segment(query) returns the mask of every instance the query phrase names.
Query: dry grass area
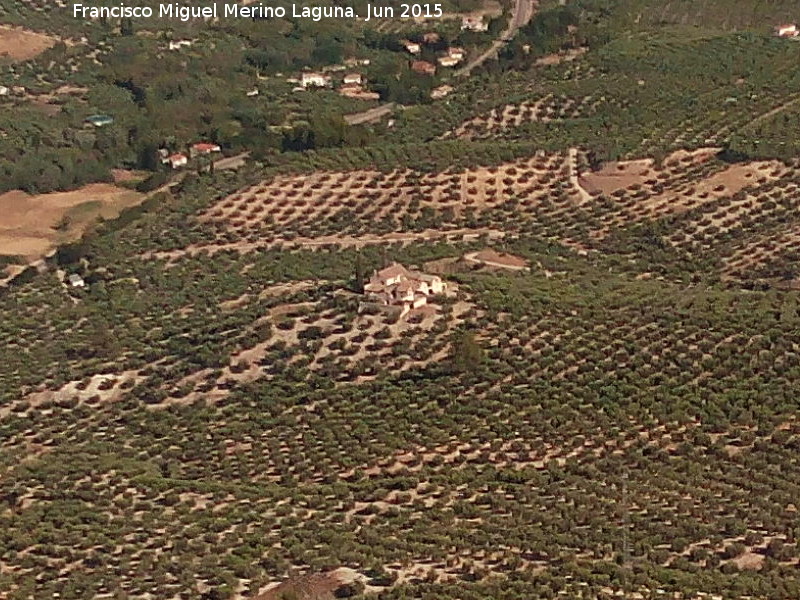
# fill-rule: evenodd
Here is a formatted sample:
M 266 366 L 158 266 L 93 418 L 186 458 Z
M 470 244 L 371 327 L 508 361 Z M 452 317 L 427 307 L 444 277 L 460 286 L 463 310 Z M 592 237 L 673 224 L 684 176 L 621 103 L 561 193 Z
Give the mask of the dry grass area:
M 8 26 L 0 26 L 0 61 L 5 60 L 13 62 L 25 61 L 34 58 L 57 43 L 58 39 L 48 35 L 20 28 Z
M 127 169 L 112 169 L 111 172 L 115 184 L 127 182 L 132 182 L 139 181 L 147 177 L 148 173 L 144 171 L 139 171 Z
M 60 192 L 33 196 L 21 191 L 10 191 L 0 196 L 0 255 L 19 256 L 28 261 L 39 259 L 60 244 L 76 239 L 100 217 L 107 219 L 117 216 L 123 209 L 140 203 L 145 196 L 137 192 L 107 184 L 90 184 L 72 192 Z
M 591 194 L 601 193 L 609 195 L 619 190 L 623 190 L 634 185 L 641 185 L 651 176 L 654 163 L 653 159 L 642 159 L 631 161 L 606 163 L 600 170 L 587 173 L 579 177 L 580 184 Z
M 90 404 L 115 401 L 122 397 L 125 389 L 133 385 L 141 377 L 137 371 L 121 371 L 110 373 L 99 373 L 80 380 L 69 381 L 58 389 L 39 389 L 24 396 L 21 401 L 4 407 L 0 407 L 0 418 L 9 415 L 21 402 L 33 407 L 57 403 L 66 403 L 73 402 L 77 404 L 85 403 Z
M 550 66 L 563 63 L 564 62 L 570 62 L 575 60 L 587 52 L 589 48 L 583 47 L 568 50 L 548 55 L 539 58 L 534 62 L 538 66 Z

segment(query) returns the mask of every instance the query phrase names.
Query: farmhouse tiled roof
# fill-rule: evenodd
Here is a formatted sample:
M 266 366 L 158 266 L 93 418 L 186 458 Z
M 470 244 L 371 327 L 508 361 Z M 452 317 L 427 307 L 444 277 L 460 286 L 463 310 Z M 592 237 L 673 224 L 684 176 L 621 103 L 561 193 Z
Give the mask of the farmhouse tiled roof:
M 396 262 L 376 273 L 378 278 L 384 281 L 396 277 L 408 277 L 410 274 L 408 270 L 402 265 Z

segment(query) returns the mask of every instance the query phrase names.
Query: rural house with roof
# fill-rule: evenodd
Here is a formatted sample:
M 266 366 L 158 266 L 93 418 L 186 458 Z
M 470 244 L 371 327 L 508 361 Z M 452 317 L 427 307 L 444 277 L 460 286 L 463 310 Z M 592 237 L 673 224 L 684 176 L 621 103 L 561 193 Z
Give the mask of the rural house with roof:
M 383 269 L 375 271 L 368 282 L 364 287 L 364 291 L 369 303 L 385 307 L 396 307 L 400 312 L 400 316 L 404 315 L 413 309 L 426 305 L 430 296 L 443 293 L 446 289 L 446 285 L 439 276 L 426 274 L 418 271 L 413 271 L 396 262 Z

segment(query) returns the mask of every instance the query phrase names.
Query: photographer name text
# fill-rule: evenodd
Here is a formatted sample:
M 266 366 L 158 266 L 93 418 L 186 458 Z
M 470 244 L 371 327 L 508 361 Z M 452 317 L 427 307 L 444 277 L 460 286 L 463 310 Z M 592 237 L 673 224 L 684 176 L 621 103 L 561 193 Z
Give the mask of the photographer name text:
M 108 6 L 95 6 L 76 4 L 72 6 L 73 17 L 80 19 L 158 18 L 179 20 L 184 22 L 194 19 L 238 18 L 253 19 L 293 18 L 317 21 L 328 18 L 343 19 L 358 19 L 363 17 L 356 13 L 352 7 L 303 5 L 292 4 L 287 7 L 258 4 L 248 5 L 234 4 L 215 4 L 207 6 L 188 6 L 175 3 L 165 3 L 153 7 L 120 5 Z M 367 3 L 363 20 L 391 18 L 411 19 L 443 17 L 442 4 L 401 4 L 397 6 L 380 6 Z

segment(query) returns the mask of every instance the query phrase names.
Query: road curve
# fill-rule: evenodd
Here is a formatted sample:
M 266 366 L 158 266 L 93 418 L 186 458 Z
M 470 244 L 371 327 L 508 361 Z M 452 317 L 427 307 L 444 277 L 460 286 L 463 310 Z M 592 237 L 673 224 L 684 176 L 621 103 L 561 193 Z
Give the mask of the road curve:
M 458 77 L 470 74 L 472 70 L 484 63 L 488 59 L 496 56 L 501 47 L 513 38 L 518 30 L 525 25 L 529 23 L 534 14 L 534 9 L 536 0 L 515 0 L 514 11 L 509 22 L 508 26 L 492 44 L 489 48 L 477 57 L 455 72 L 453 76 Z
M 454 77 L 469 75 L 472 70 L 482 64 L 491 57 L 495 56 L 501 47 L 514 37 L 519 29 L 530 21 L 534 14 L 534 10 L 538 0 L 515 0 L 514 10 L 510 20 L 508 26 L 492 44 L 487 50 L 460 69 L 454 72 Z M 368 123 L 376 121 L 391 113 L 395 106 L 394 103 L 388 103 L 365 111 L 344 116 L 346 123 L 352 125 Z

